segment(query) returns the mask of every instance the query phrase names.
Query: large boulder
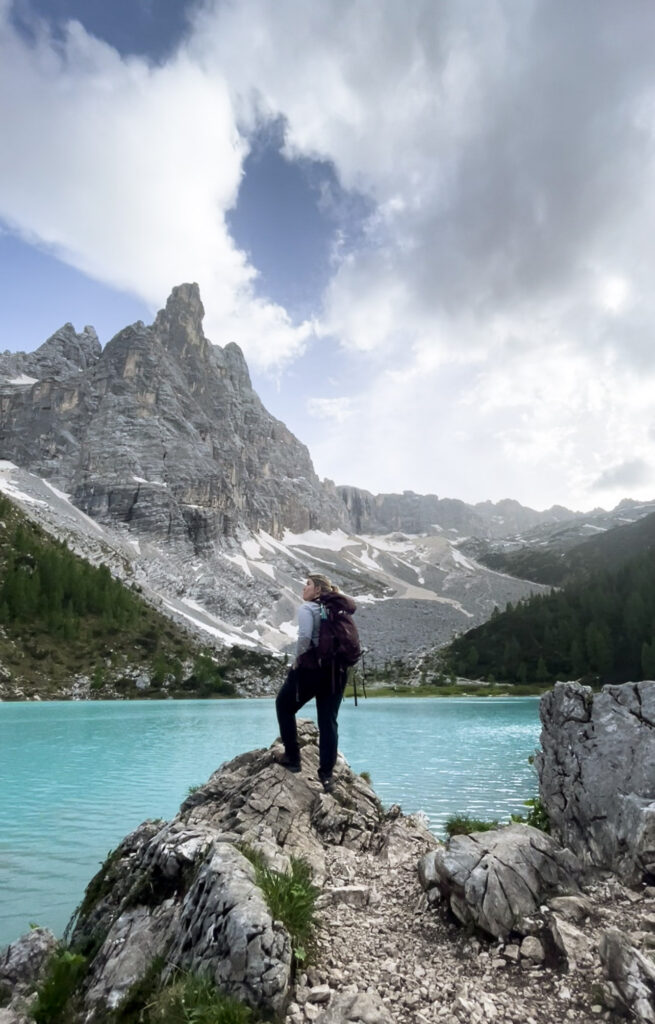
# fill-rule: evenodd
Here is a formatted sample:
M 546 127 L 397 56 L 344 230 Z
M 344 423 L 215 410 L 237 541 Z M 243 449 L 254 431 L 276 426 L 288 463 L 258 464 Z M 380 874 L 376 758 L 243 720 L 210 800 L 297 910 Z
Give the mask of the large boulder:
M 602 937 L 599 947 L 599 952 L 605 978 L 605 991 L 607 1003 L 613 1008 L 617 1008 L 629 1015 L 631 1019 L 648 1024 L 655 1024 L 655 964 L 640 953 L 631 943 L 627 936 L 617 929 L 611 929 Z
M 46 928 L 36 927 L 0 951 L 0 992 L 14 992 L 18 989 L 34 988 L 43 975 L 47 963 L 58 944 L 54 935 Z
M 541 751 L 535 758 L 542 800 L 548 812 L 553 833 L 587 865 L 615 872 L 624 882 L 631 883 L 647 878 L 655 879 L 655 681 L 646 681 L 606 687 L 598 694 L 574 682 L 557 683 L 552 691 L 542 698 L 540 708 L 542 726 Z
M 464 924 L 472 924 L 496 938 L 505 938 L 541 906 L 550 895 L 577 892 L 582 868 L 570 851 L 562 849 L 551 837 L 529 826 L 514 824 L 500 829 L 452 837 L 448 843 L 425 855 L 419 863 L 419 875 L 428 895 L 436 888 L 447 901 L 454 915 Z

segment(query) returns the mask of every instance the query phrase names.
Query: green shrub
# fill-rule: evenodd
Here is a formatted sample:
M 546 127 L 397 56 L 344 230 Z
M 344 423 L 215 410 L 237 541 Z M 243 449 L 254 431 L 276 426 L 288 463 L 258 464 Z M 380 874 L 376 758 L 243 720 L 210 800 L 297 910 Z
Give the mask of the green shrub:
M 84 956 L 65 950 L 59 950 L 52 955 L 49 961 L 45 979 L 37 994 L 37 999 L 30 1013 L 37 1024 L 67 1024 L 70 1020 L 69 1005 L 75 991 L 86 971 L 87 961 Z
M 159 992 L 147 1007 L 147 1024 L 255 1024 L 252 1010 L 235 999 L 220 992 L 211 981 L 188 973 L 179 977 Z
M 544 805 L 539 797 L 535 797 L 524 801 L 524 806 L 530 808 L 529 812 L 527 816 L 517 815 L 511 815 L 512 822 L 524 823 L 540 830 L 546 833 L 550 833 L 550 824 L 549 817 Z
M 184 682 L 184 688 L 196 691 L 199 696 L 206 698 L 217 696 L 233 696 L 237 693 L 234 685 L 225 676 L 226 669 L 224 665 L 220 665 L 209 655 L 202 653 L 194 661 L 192 673 Z
M 490 831 L 499 827 L 499 820 L 486 821 L 473 818 L 467 815 L 456 814 L 449 817 L 445 823 L 444 827 L 447 834 L 450 838 L 456 835 L 466 835 L 476 832 Z
M 372 783 L 371 773 L 366 770 L 359 773 L 361 778 L 370 786 Z
M 251 862 L 255 869 L 256 884 L 261 889 L 272 917 L 281 921 L 291 938 L 294 954 L 298 960 L 304 960 L 306 955 L 305 947 L 310 943 L 315 919 L 315 903 L 320 890 L 311 882 L 311 869 L 305 860 L 290 857 L 291 869 L 289 873 L 278 872 L 268 867 L 262 854 L 245 844 L 241 847 L 241 851 Z
M 104 672 L 102 666 L 98 665 L 94 669 L 91 681 L 91 689 L 95 691 L 102 689 L 104 682 Z

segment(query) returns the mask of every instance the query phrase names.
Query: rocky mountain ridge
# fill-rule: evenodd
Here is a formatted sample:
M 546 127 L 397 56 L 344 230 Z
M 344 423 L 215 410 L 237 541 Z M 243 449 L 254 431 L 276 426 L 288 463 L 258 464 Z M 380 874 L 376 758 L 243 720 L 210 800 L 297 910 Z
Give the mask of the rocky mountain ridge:
M 307 449 L 277 420 L 266 411 L 253 390 L 244 358 L 237 344 L 213 345 L 203 333 L 204 312 L 197 284 L 176 286 L 150 327 L 140 321 L 123 329 L 102 349 L 92 326 L 77 334 L 70 323 L 63 326 L 34 353 L 0 353 L 0 456 L 46 479 L 70 495 L 75 504 L 101 522 L 127 523 L 140 532 L 189 539 L 195 549 L 236 536 L 240 527 L 280 536 L 283 531 L 343 528 L 357 534 L 444 532 L 493 538 L 509 536 L 542 524 L 553 525 L 578 515 L 558 506 L 540 513 L 509 500 L 472 505 L 453 499 L 411 493 L 374 495 L 355 487 L 335 486 L 316 477 Z
M 511 537 L 540 526 L 547 528 L 576 519 L 580 515 L 558 505 L 541 512 L 526 507 L 511 499 L 505 499 L 495 503 L 488 501 L 470 505 L 458 499 L 440 498 L 436 495 L 421 495 L 408 491 L 398 494 L 374 494 L 356 487 L 338 486 L 337 490 L 346 505 L 354 532 L 367 534 L 398 531 L 413 534 L 450 531 L 454 535 L 493 539 Z

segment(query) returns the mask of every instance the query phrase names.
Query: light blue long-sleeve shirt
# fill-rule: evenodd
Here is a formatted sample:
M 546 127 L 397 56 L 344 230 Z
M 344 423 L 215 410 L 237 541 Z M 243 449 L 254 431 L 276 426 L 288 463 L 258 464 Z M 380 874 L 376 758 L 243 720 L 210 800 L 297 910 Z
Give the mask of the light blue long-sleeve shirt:
M 316 646 L 318 643 L 320 624 L 320 607 L 318 602 L 313 601 L 302 603 L 299 608 L 297 617 L 298 623 L 298 637 L 296 649 L 296 659 L 312 646 Z

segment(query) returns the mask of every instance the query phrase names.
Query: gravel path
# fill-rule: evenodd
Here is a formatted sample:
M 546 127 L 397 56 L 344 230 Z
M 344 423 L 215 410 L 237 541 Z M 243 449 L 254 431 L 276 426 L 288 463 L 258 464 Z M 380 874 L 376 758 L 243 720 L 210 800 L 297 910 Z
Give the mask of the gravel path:
M 609 927 L 621 927 L 639 942 L 655 940 L 648 932 L 649 922 L 655 920 L 655 889 L 637 895 L 611 879 L 586 890 L 594 905 L 593 917 L 584 927 L 592 952 L 581 955 L 578 963 L 549 968 L 520 955 L 518 944 L 494 942 L 467 933 L 450 916 L 443 905 L 429 906 L 417 877 L 416 862 L 424 850 L 417 841 L 413 854 L 399 863 L 382 866 L 378 855 L 359 853 L 345 861 L 340 850 L 331 861 L 326 894 L 320 898 L 319 929 L 314 961 L 319 967 L 310 967 L 298 977 L 295 1000 L 288 1009 L 287 1024 L 302 1024 L 320 1017 L 328 1000 L 333 1003 L 335 993 L 368 993 L 367 1014 L 350 1018 L 370 1024 L 429 1024 L 482 1024 L 486 1022 L 513 1024 L 546 1024 L 623 1019 L 600 1004 L 596 986 L 601 979 L 600 965 L 594 948 L 601 933 Z M 647 930 L 635 933 L 641 919 Z

